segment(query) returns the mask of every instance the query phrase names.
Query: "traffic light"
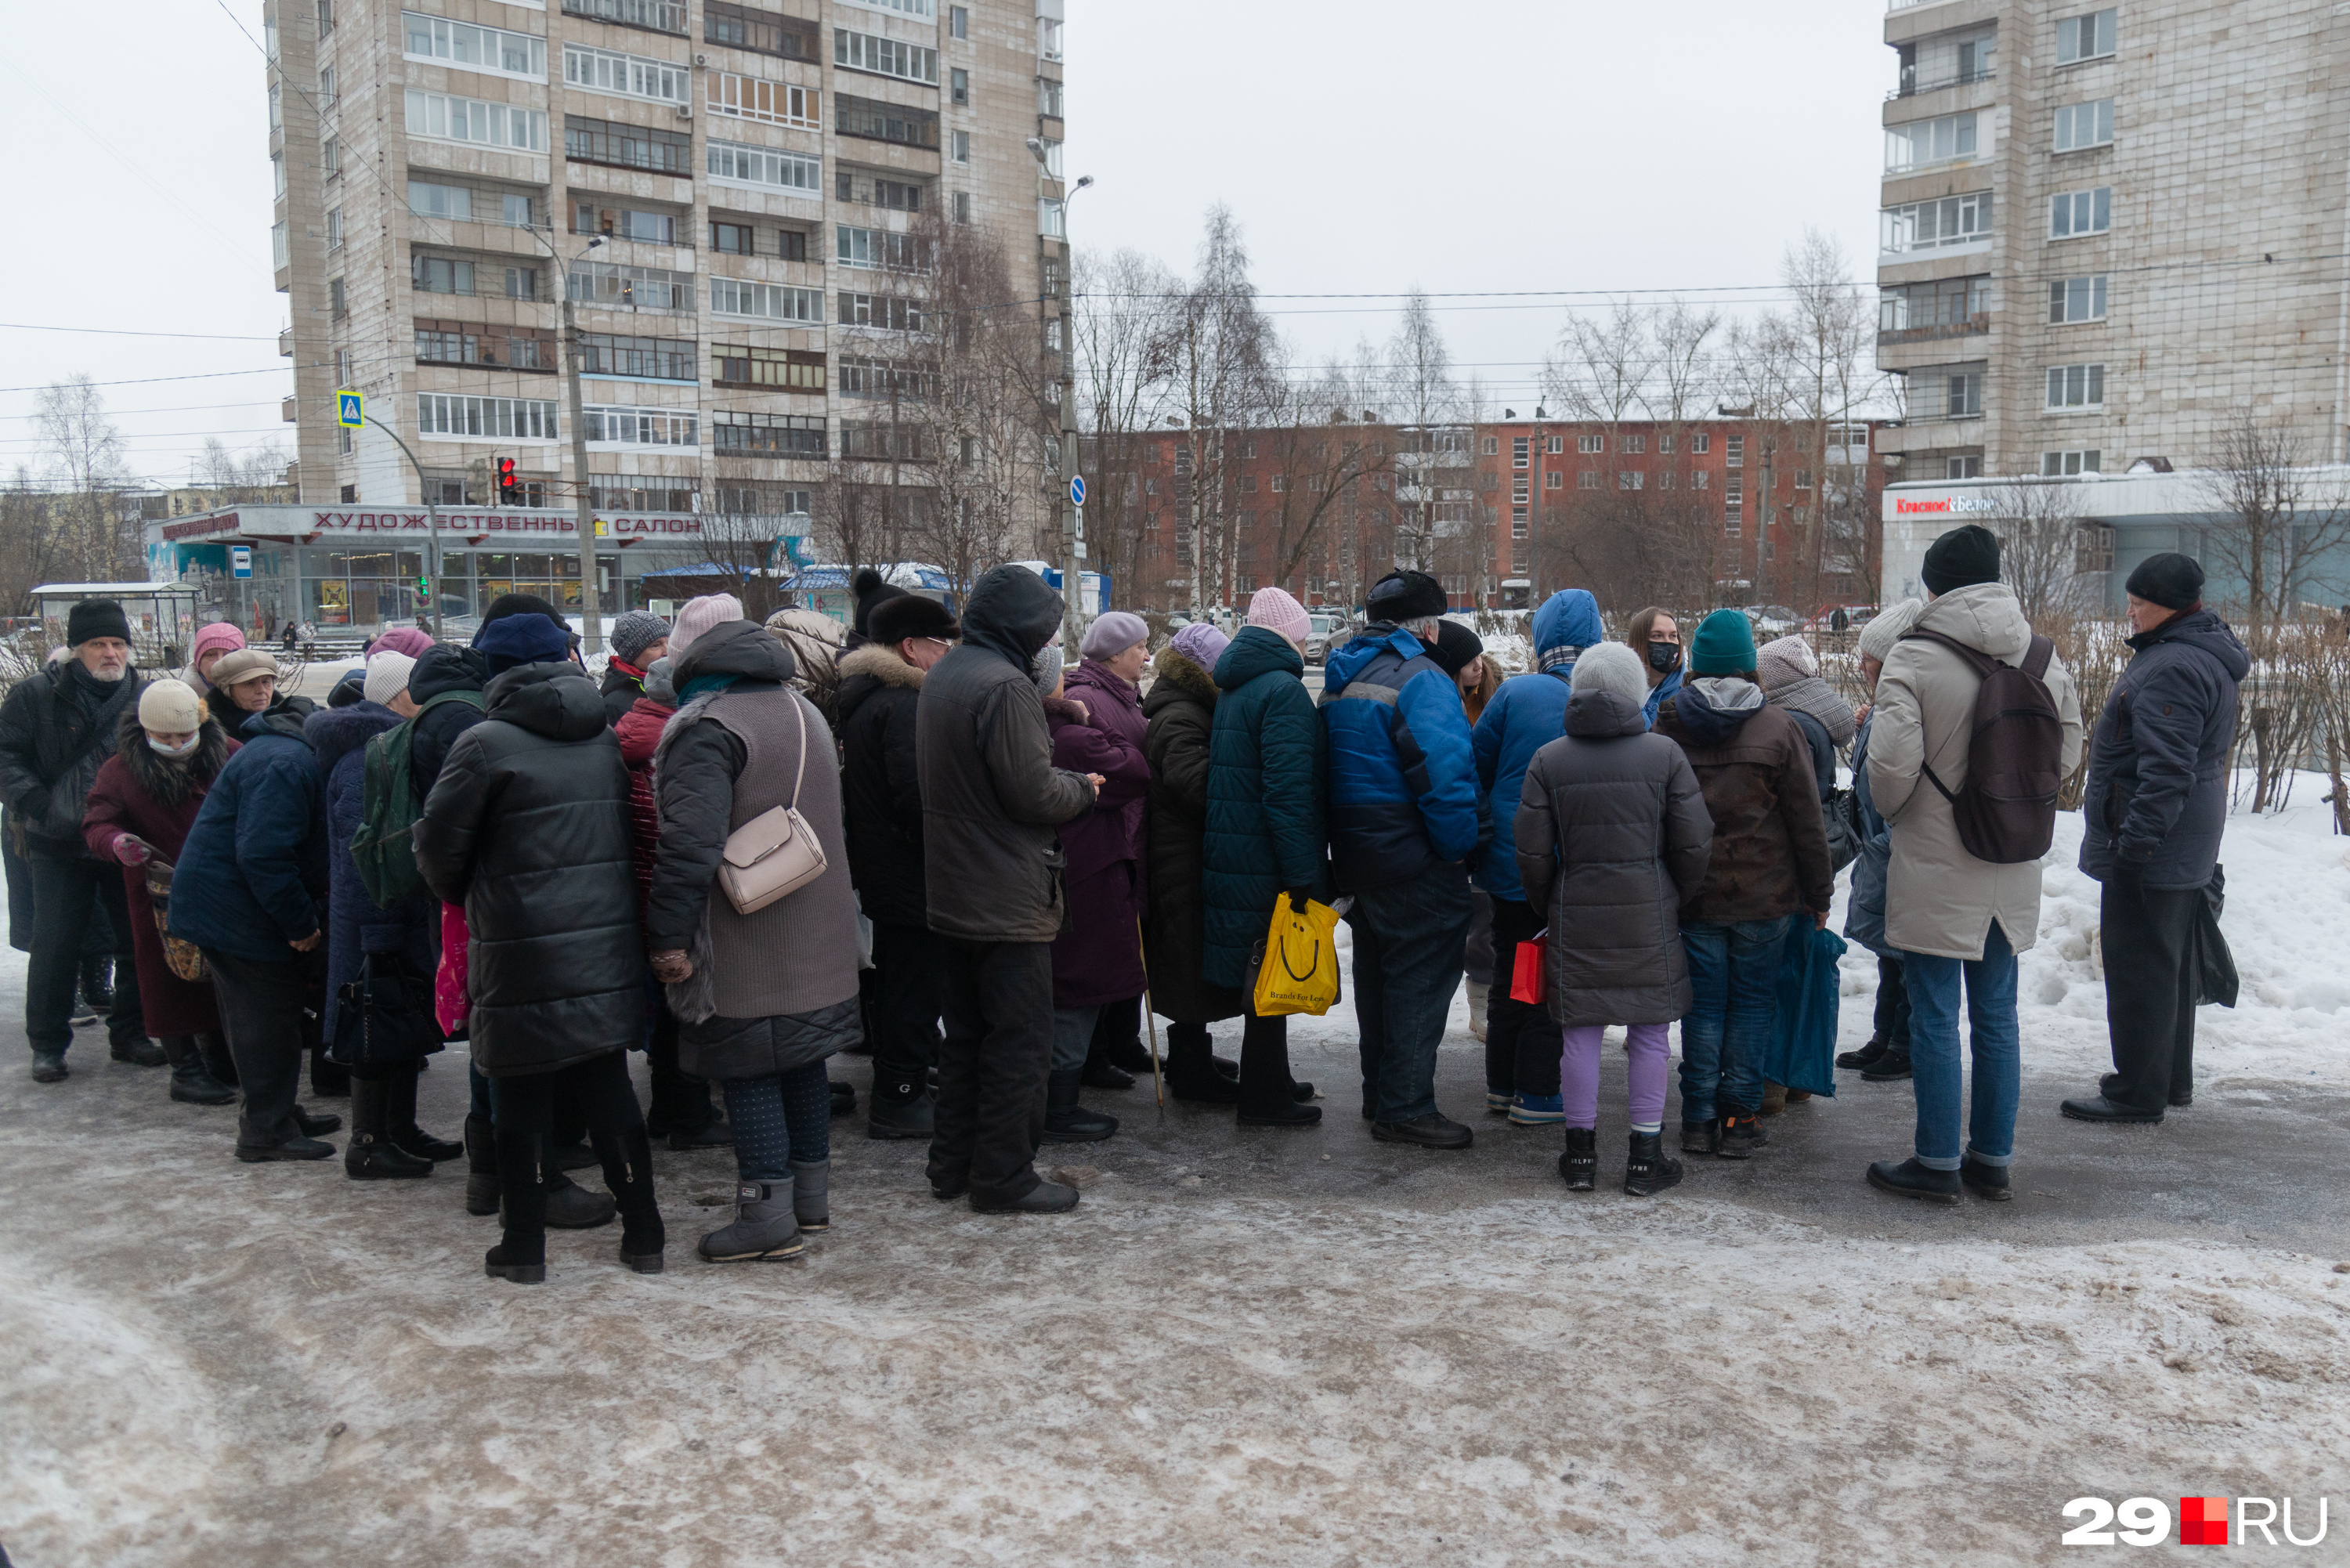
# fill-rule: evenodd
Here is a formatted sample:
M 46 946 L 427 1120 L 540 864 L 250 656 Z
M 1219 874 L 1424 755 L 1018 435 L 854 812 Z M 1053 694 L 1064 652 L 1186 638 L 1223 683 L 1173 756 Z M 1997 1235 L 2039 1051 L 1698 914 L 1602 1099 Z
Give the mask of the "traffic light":
M 494 462 L 499 504 L 506 506 L 518 506 L 522 504 L 522 487 L 516 472 L 516 461 L 509 457 L 500 457 Z

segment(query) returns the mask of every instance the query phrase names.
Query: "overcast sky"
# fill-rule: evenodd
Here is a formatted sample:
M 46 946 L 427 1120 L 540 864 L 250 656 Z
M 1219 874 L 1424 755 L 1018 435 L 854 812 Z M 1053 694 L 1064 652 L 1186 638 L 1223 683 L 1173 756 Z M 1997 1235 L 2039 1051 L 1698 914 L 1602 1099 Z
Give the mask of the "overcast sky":
M 1398 293 L 1418 286 L 1436 295 L 1676 291 L 1735 310 L 1770 302 L 1782 253 L 1811 225 L 1839 239 L 1859 280 L 1873 273 L 1881 97 L 1894 78 L 1877 3 L 1822 4 L 1432 7 L 1370 0 L 1347 7 L 1284 7 L 1255 0 L 1070 0 L 1066 36 L 1070 172 L 1096 178 L 1071 214 L 1080 248 L 1133 246 L 1188 271 L 1206 209 L 1221 200 L 1239 219 L 1266 296 L 1371 295 L 1367 299 L 1267 298 L 1305 361 L 1391 332 Z M 89 58 L 91 13 L 80 5 L 16 7 L 14 47 L 0 60 L 0 120 L 16 154 L 8 180 L 16 239 L 1 264 L 0 480 L 39 460 L 30 389 L 80 370 L 101 381 L 143 478 L 182 482 L 208 433 L 240 448 L 289 433 L 277 410 L 292 382 L 274 348 L 286 304 L 270 286 L 270 191 L 258 0 L 125 0 L 106 8 L 104 71 L 60 74 L 31 62 Z M 1565 318 L 1564 299 L 1437 298 L 1438 317 L 1461 371 L 1482 376 L 1494 408 L 1531 406 L 1537 365 Z M 219 336 L 214 339 L 26 329 L 97 328 Z

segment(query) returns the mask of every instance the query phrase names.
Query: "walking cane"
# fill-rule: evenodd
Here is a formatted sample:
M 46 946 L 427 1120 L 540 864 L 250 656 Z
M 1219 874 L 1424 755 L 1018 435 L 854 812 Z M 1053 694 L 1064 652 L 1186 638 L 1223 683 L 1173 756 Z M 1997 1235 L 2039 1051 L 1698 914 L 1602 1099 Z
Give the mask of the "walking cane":
M 1146 958 L 1146 985 L 1142 998 L 1142 1002 L 1150 1044 L 1149 1047 L 1158 1106 L 1163 1110 L 1165 1100 L 1154 1016 L 1151 1006 L 1147 974 L 1147 961 Z M 1139 915 L 1137 919 L 1139 944 L 1142 938 L 1142 927 Z

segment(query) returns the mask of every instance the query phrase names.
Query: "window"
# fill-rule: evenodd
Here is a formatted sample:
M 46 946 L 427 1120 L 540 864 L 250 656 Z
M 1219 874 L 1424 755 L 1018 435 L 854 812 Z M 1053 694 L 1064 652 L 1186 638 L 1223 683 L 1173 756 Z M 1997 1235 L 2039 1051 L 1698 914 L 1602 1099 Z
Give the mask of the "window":
M 2105 320 L 2107 314 L 2107 278 L 2105 274 L 2051 281 L 2050 289 L 2049 324 L 2068 324 Z
M 1554 469 L 1545 472 L 1544 488 L 1555 490 L 1563 488 L 1564 475 L 1561 471 Z
M 273 177 L 274 197 L 283 198 L 286 192 L 286 186 L 283 157 L 281 153 L 272 153 L 271 158 Z
M 1955 419 L 1979 417 L 1982 412 L 1982 392 L 1983 372 L 1978 369 L 1948 372 L 1945 379 L 1946 398 L 1944 410 L 1945 418 Z
M 1522 469 L 1528 467 L 1530 460 L 1530 437 L 1513 437 L 1512 441 L 1512 464 L 1513 468 Z
M 338 136 L 329 136 L 323 142 L 321 148 L 321 163 L 324 178 L 330 180 L 338 177 L 341 171 L 341 149 Z M 282 185 L 278 194 L 283 194 Z
M 1694 454 L 1707 454 L 1710 450 L 1710 432 L 1699 431 L 1691 434 L 1690 440 L 1690 452 Z
M 897 296 L 843 291 L 837 295 L 837 325 L 868 327 L 898 331 L 919 332 L 924 328 L 920 303 Z M 1056 329 L 1057 319 L 1049 325 Z
M 2057 24 L 2057 63 L 2061 65 L 2108 56 L 2116 52 L 2116 9 L 2108 8 L 2092 13 L 2060 19 Z
M 712 383 L 713 387 L 768 388 L 790 391 L 823 393 L 827 383 L 825 355 L 818 352 L 754 347 L 712 346 Z
M 1622 435 L 1620 442 L 1620 451 L 1626 453 L 1643 453 L 1646 450 L 1647 439 L 1644 433 L 1629 433 Z
M 579 335 L 583 373 L 597 376 L 697 382 L 695 347 L 691 341 L 584 332 Z
M 553 441 L 557 439 L 556 405 L 553 400 L 533 400 L 435 393 L 419 393 L 417 430 L 421 435 L 459 439 L 496 439 Z
M 1618 489 L 1624 492 L 1638 491 L 1644 488 L 1645 474 L 1638 471 L 1619 471 L 1617 474 Z
M 939 144 L 939 117 L 935 111 L 920 109 L 838 94 L 836 102 L 836 130 L 838 134 L 935 150 Z
M 2054 477 L 2101 472 L 2101 451 L 2097 449 L 2043 452 L 2042 475 Z
M 336 386 L 348 389 L 351 385 L 352 355 L 348 348 L 339 348 L 334 351 L 334 367 L 336 373 Z
M 834 62 L 837 67 L 936 86 L 939 80 L 936 51 L 908 42 L 836 27 Z
M 922 270 L 920 243 L 915 235 L 836 224 L 837 245 L 836 259 L 840 265 L 851 267 L 913 271 Z
M 335 69 L 330 66 L 320 70 L 318 77 L 317 108 L 322 112 L 335 108 L 338 101 L 337 80 Z
M 967 192 L 953 192 L 952 201 L 953 221 L 961 224 L 969 224 L 972 221 L 972 193 Z
M 2111 188 L 2102 187 L 2090 190 L 2059 193 L 2051 198 L 2050 236 L 2052 240 L 2108 232 L 2111 223 Z
M 418 292 L 470 295 L 477 293 L 474 285 L 475 264 L 470 260 L 411 253 L 411 288 Z
M 627 476 L 589 472 L 589 505 L 594 508 L 630 512 L 661 511 L 690 512 L 695 501 L 691 480 L 663 476 Z
M 1700 469 L 1693 472 L 1690 476 L 1690 488 L 1702 490 L 1710 488 L 1710 470 Z
M 2060 153 L 2111 144 L 2114 138 L 2113 99 L 2102 99 L 2059 107 L 2055 111 L 2054 151 Z
M 1040 16 L 1036 18 L 1039 57 L 1044 60 L 1056 62 L 1063 59 L 1064 24 L 1060 19 Z
M 1742 513 L 1736 505 L 1729 505 L 1725 507 L 1724 521 L 1724 536 L 1735 538 L 1742 535 Z
M 758 317 L 818 326 L 823 323 L 823 296 L 820 290 L 744 281 L 713 275 L 710 280 L 711 307 L 713 314 Z
M 452 321 L 418 319 L 414 325 L 414 357 L 418 362 L 484 366 L 518 369 L 552 371 L 556 367 L 555 343 L 551 337 L 532 328 L 488 327 Z M 347 385 L 347 378 L 338 379 L 338 385 Z
M 934 379 L 931 374 L 919 368 L 843 355 L 838 360 L 836 390 L 844 397 L 885 400 L 894 395 L 906 400 L 927 400 Z
M 413 89 L 405 92 L 405 129 L 411 135 L 542 153 L 547 151 L 547 115 L 543 111 Z
M 1548 453 L 1560 455 L 1564 451 L 1564 439 L 1563 435 L 1553 433 L 1546 438 L 1545 449 Z
M 1970 158 L 1978 155 L 1978 116 L 1973 110 L 1964 113 L 1886 128 L 1886 171 L 1891 172 Z
M 473 217 L 472 191 L 463 187 L 411 180 L 408 186 L 408 201 L 410 213 L 422 216 L 449 219 L 469 220 Z
M 848 4 L 925 20 L 935 19 L 935 0 L 845 0 Z
M 692 172 L 691 155 L 692 142 L 690 135 L 574 116 L 566 116 L 566 156 L 568 161 L 643 170 L 689 178 Z
M 712 226 L 712 249 L 718 253 L 747 255 L 754 254 L 754 231 L 752 225 L 713 221 Z
M 1513 503 L 1523 504 L 1529 501 L 1530 475 L 1523 473 L 1518 473 L 1512 476 L 1512 499 Z
M 1528 538 L 1530 535 L 1529 508 L 1523 505 L 1513 505 L 1511 514 L 1511 535 L 1513 540 Z
M 1053 118 L 1064 118 L 1063 104 L 1064 94 L 1063 82 L 1040 78 L 1037 81 L 1038 96 L 1038 114 Z
M 567 286 L 574 302 L 607 308 L 691 313 L 695 310 L 695 277 L 691 273 L 645 266 L 592 261 L 582 258 L 570 264 Z
M 335 12 L 333 0 L 317 0 L 317 36 L 322 40 L 332 35 L 335 25 Z
M 578 16 L 683 36 L 688 36 L 687 6 L 682 0 L 562 0 L 561 10 L 567 15 Z
M 695 412 L 685 410 L 588 405 L 583 409 L 587 440 L 591 447 L 698 446 Z
M 707 144 L 707 171 L 713 182 L 816 195 L 821 193 L 821 161 L 816 155 L 783 151 L 712 139 Z
M 1951 457 L 1945 460 L 1945 477 L 1953 480 L 1981 477 L 1982 458 L 1979 455 Z
M 579 88 L 681 105 L 690 101 L 688 67 L 663 61 L 567 43 L 564 52 L 567 84 Z
M 272 82 L 268 88 L 268 125 L 272 130 L 279 129 L 283 126 L 281 84 Z
M 822 417 L 751 413 L 713 414 L 711 422 L 713 451 L 720 455 L 812 459 L 824 459 L 828 453 L 826 422 Z
M 1577 479 L 1577 488 L 1584 490 L 1595 490 L 1598 488 L 1598 473 L 1592 470 L 1585 470 L 1578 472 Z
M 1498 438 L 1493 436 L 1482 437 L 1480 451 L 1482 454 L 1490 456 L 1498 454 Z
M 2047 370 L 2045 408 L 2051 410 L 2103 408 L 2105 401 L 2105 366 L 2099 362 L 2051 368 Z
M 593 202 L 574 202 L 574 234 L 601 234 L 639 242 L 676 244 L 679 221 L 674 214 L 649 211 L 598 207 Z
M 1990 240 L 1993 200 L 1990 191 L 1888 208 L 1880 213 L 1880 245 L 1883 252 L 1893 254 L 1940 248 Z
M 968 164 L 971 161 L 971 133 L 966 130 L 957 130 L 951 133 L 951 156 L 953 161 Z
M 950 36 L 956 40 L 967 40 L 969 36 L 969 12 L 967 6 L 954 5 L 949 9 L 949 26 Z
M 328 210 L 325 215 L 325 225 L 327 247 L 329 251 L 340 248 L 344 242 L 343 216 L 341 208 L 338 206 Z
M 1743 435 L 1730 435 L 1725 440 L 1725 466 L 1731 468 L 1742 467 L 1745 440 Z
M 1937 337 L 1951 335 L 1940 329 L 1955 327 L 1987 327 L 1991 280 L 1986 275 L 1889 287 L 1880 290 L 1879 332 L 1891 333 L 1913 331 Z
M 968 69 L 955 68 L 950 71 L 950 88 L 951 101 L 957 105 L 968 105 L 970 101 L 970 80 Z
M 712 113 L 764 122 L 820 130 L 819 106 L 820 93 L 816 88 L 715 71 L 709 74 L 708 104 Z
M 808 235 L 806 232 L 793 228 L 781 228 L 776 232 L 777 248 L 776 254 L 780 260 L 804 262 L 808 260 L 807 246 Z
M 531 197 L 525 194 L 504 193 L 500 196 L 501 221 L 507 226 L 528 227 L 534 223 L 534 204 Z
M 407 58 L 449 64 L 474 70 L 544 82 L 547 77 L 546 40 L 542 37 L 405 11 L 401 12 Z
M 346 317 L 348 313 L 347 289 L 344 278 L 338 276 L 328 281 L 330 310 L 332 317 L 338 318 Z
M 755 10 L 723 0 L 705 0 L 705 40 L 759 52 L 813 62 L 817 59 L 821 30 L 812 22 Z
M 1794 487 L 1799 490 L 1807 490 L 1813 488 L 1813 476 L 1810 470 L 1796 470 L 1794 477 Z

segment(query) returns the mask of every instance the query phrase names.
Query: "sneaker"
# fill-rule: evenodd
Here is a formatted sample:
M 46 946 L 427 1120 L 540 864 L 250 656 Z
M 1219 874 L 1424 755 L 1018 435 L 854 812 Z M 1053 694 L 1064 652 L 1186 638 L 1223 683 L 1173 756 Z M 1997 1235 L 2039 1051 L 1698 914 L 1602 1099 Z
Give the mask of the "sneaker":
M 1721 1158 L 1745 1159 L 1768 1144 L 1768 1136 L 1760 1127 L 1754 1116 L 1731 1116 L 1724 1119 L 1719 1147 L 1715 1151 Z
M 1490 1114 L 1506 1114 L 1513 1103 L 1515 1096 L 1512 1092 L 1498 1092 L 1489 1089 L 1486 1096 L 1486 1107 Z
M 1864 1082 L 1886 1082 L 1908 1079 L 1912 1076 L 1912 1063 L 1909 1052 L 1903 1048 L 1887 1049 L 1876 1063 L 1861 1069 Z
M 1721 1147 L 1721 1122 L 1717 1118 L 1700 1122 L 1684 1122 L 1681 1126 L 1681 1151 L 1686 1154 L 1715 1155 Z
M 1529 1096 L 1522 1094 L 1513 1097 L 1508 1111 L 1507 1119 L 1513 1125 L 1523 1126 L 1557 1125 L 1564 1121 L 1563 1096 L 1559 1095 L 1543 1096 Z

